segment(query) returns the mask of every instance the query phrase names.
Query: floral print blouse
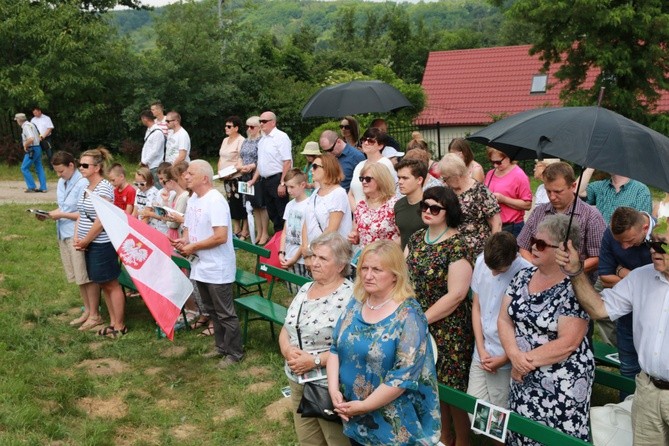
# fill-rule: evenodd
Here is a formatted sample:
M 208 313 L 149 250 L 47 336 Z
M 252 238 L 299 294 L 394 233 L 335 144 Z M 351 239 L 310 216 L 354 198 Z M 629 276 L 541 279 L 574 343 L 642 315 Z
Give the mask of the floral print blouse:
M 392 240 L 400 237 L 400 233 L 395 221 L 394 206 L 398 199 L 395 195 L 381 205 L 378 209 L 373 209 L 369 207 L 366 201 L 360 201 L 356 207 L 354 214 L 354 220 L 357 225 L 357 229 L 359 236 L 359 247 L 362 248 L 375 241 L 381 239 Z

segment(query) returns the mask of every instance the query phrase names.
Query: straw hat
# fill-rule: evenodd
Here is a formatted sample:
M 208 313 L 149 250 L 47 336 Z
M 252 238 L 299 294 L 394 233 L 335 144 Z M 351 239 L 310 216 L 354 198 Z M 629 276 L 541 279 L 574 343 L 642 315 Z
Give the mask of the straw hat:
M 308 155 L 317 156 L 321 155 L 320 149 L 318 143 L 314 141 L 310 141 L 305 144 L 304 149 L 301 153 L 303 155 Z

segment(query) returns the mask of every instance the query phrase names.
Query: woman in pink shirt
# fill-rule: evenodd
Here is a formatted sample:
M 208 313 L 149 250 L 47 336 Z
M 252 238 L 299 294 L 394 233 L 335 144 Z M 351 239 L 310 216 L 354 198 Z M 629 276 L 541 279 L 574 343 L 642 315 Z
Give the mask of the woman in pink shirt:
M 525 211 L 530 209 L 532 201 L 532 194 L 528 177 L 521 168 L 511 161 L 504 152 L 488 147 L 487 155 L 494 168 L 486 174 L 485 184 L 497 199 L 501 209 L 502 229 L 517 237 L 524 225 Z

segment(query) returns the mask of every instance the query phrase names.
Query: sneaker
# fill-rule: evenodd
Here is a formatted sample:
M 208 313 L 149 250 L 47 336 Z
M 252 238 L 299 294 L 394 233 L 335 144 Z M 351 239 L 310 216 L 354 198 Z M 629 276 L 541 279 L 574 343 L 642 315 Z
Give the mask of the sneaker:
M 39 190 L 33 189 L 25 189 L 24 192 L 27 193 L 34 193 Z
M 236 361 L 229 356 L 225 357 L 219 361 L 216 367 L 220 370 L 226 369 L 227 368 L 240 362 L 241 361 Z

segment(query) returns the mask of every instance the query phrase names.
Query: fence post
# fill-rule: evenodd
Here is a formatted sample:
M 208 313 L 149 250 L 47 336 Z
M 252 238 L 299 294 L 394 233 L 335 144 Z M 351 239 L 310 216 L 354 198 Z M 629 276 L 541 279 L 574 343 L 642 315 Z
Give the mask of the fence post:
M 442 157 L 441 150 L 441 146 L 440 123 L 438 120 L 436 124 L 437 128 L 437 138 L 438 154 L 438 158 L 440 161 Z

